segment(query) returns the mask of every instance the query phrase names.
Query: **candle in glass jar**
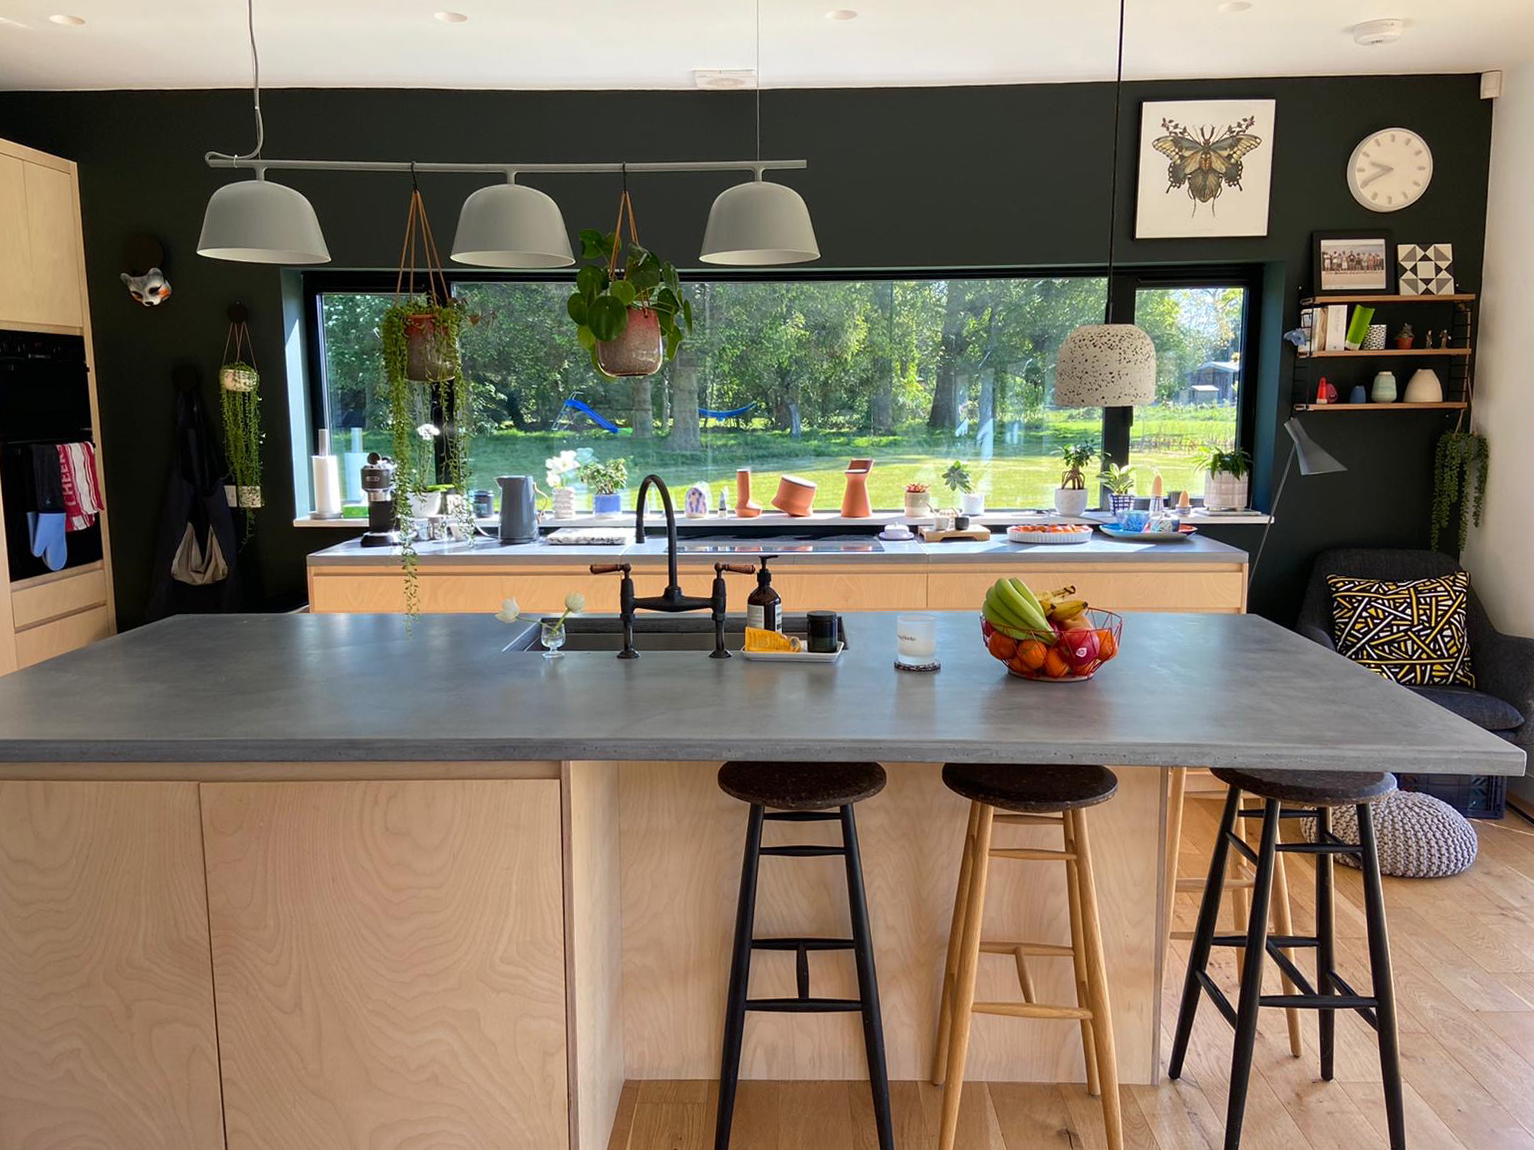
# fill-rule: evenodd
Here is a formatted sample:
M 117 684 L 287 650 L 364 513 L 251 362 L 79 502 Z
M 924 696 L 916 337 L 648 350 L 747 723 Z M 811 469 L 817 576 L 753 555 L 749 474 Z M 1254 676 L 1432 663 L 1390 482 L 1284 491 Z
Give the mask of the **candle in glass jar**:
M 935 661 L 936 651 L 936 617 L 929 614 L 905 614 L 897 616 L 897 661 L 909 665 L 925 665 Z

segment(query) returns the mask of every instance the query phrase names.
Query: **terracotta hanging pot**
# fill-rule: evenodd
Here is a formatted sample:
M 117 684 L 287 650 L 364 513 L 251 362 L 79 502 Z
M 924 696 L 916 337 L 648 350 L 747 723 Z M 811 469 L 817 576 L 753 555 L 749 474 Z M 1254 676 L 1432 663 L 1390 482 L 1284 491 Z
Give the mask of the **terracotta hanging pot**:
M 612 377 L 633 377 L 650 376 L 659 371 L 664 362 L 664 348 L 659 318 L 653 308 L 631 307 L 628 312 L 628 319 L 626 329 L 614 340 L 596 342 L 595 348 L 598 364 L 603 372 Z
M 443 382 L 451 377 L 451 362 L 443 353 L 438 335 L 436 317 L 430 314 L 421 313 L 407 316 L 404 322 L 407 350 L 406 374 L 408 379 L 418 382 Z

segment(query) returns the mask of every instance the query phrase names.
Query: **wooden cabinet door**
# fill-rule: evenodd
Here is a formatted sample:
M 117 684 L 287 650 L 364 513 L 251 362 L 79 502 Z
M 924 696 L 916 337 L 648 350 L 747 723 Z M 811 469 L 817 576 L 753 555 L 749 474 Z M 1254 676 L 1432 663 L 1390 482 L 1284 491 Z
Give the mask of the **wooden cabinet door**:
M 204 784 L 202 790 L 213 957 L 229 1150 L 480 1148 L 561 1150 L 569 1145 L 560 804 L 558 780 Z
M 80 273 L 81 241 L 77 226 L 74 177 L 68 172 L 29 162 L 24 165 L 27 227 L 30 239 L 31 267 L 27 293 L 30 299 L 27 317 L 43 324 L 79 327 L 83 325 Z
M 111 1147 L 115 1150 L 219 1150 L 224 1147 L 196 784 L 190 783 L 0 782 L 0 1145 L 9 1150 L 77 1150 L 82 1147 Z
M 35 309 L 32 299 L 31 273 L 32 263 L 26 204 L 25 162 L 16 157 L 0 154 L 0 325 L 25 321 Z

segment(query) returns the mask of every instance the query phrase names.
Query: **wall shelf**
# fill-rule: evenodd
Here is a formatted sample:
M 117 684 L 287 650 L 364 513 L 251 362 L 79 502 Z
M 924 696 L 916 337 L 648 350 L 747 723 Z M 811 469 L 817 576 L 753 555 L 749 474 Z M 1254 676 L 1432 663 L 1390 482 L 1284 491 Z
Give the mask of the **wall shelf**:
M 1301 300 L 1301 307 L 1320 306 L 1331 304 L 1411 303 L 1472 302 L 1477 298 L 1473 292 L 1459 294 L 1425 295 L 1353 294 L 1306 298 Z
M 1323 404 L 1297 404 L 1293 407 L 1296 412 L 1361 412 L 1384 413 L 1399 411 L 1438 410 L 1465 410 L 1469 405 L 1459 400 L 1433 403 L 1410 403 L 1404 402 L 1353 404 L 1349 403 Z
M 1473 350 L 1467 347 L 1399 349 L 1369 350 L 1332 350 L 1298 354 L 1298 358 L 1305 359 L 1336 358 L 1404 358 L 1430 356 L 1435 357 L 1455 357 L 1468 358 Z

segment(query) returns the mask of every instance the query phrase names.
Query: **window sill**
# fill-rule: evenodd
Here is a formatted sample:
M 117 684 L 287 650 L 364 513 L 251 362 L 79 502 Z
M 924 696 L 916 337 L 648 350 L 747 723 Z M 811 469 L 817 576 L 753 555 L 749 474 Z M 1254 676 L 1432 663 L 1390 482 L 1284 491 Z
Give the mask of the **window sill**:
M 932 516 L 911 518 L 898 511 L 880 511 L 863 518 L 846 518 L 836 513 L 818 512 L 806 517 L 792 517 L 780 512 L 764 510 L 759 516 L 742 518 L 731 513 L 722 516 L 716 513 L 698 518 L 677 517 L 679 526 L 728 525 L 736 527 L 747 526 L 881 527 L 894 522 L 932 523 Z M 972 518 L 989 526 L 1007 526 L 1019 523 L 1058 523 L 1095 524 L 1112 520 L 1110 513 L 1094 510 L 1077 519 L 1048 512 L 1009 509 L 984 512 Z M 1272 516 L 1259 512 L 1237 515 L 1209 515 L 1195 508 L 1186 520 L 1201 526 L 1266 525 Z M 546 527 L 599 527 L 632 522 L 632 510 L 615 515 L 599 517 L 584 513 L 568 519 L 545 518 L 541 524 Z M 293 520 L 293 527 L 366 530 L 366 518 L 321 518 L 303 517 Z M 652 509 L 646 516 L 647 524 L 664 524 L 664 514 Z M 476 520 L 481 527 L 493 531 L 499 520 L 493 517 Z

